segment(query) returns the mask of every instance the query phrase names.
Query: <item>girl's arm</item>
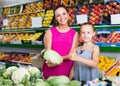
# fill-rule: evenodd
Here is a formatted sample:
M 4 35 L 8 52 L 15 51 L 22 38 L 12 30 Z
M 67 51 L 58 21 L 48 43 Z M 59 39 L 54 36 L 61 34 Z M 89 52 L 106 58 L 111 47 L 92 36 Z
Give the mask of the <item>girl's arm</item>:
M 79 36 L 77 31 L 74 37 L 72 46 L 70 51 L 68 55 L 63 56 L 63 59 L 66 60 L 70 59 L 71 54 L 70 56 L 70 54 L 75 51 L 73 50 L 78 47 L 78 36 Z
M 80 62 L 90 67 L 97 67 L 98 63 L 99 59 L 98 61 L 99 55 L 99 47 L 98 46 L 94 46 L 92 52 L 93 52 L 92 59 L 93 60 L 86 59 L 77 55 L 75 52 L 72 54 L 71 60 Z

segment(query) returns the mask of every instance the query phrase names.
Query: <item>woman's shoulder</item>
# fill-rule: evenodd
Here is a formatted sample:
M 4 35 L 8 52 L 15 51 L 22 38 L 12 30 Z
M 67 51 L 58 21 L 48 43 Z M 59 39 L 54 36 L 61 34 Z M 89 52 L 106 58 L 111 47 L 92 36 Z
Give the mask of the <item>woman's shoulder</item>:
M 56 27 L 52 27 L 48 29 L 47 28 L 46 32 L 50 32 L 56 29 L 54 28 Z
M 69 29 L 72 31 L 77 32 L 75 29 L 71 28 Z
M 71 28 L 70 27 L 70 32 L 73 33 L 73 34 L 78 36 L 78 33 L 75 29 Z

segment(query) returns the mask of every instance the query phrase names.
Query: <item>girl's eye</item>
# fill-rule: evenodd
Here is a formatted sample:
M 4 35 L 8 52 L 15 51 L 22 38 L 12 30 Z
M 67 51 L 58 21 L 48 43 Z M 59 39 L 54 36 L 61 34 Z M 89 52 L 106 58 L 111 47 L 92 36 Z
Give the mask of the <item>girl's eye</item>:
M 66 15 L 66 13 L 63 13 L 63 15 Z
M 90 34 L 90 32 L 87 33 Z

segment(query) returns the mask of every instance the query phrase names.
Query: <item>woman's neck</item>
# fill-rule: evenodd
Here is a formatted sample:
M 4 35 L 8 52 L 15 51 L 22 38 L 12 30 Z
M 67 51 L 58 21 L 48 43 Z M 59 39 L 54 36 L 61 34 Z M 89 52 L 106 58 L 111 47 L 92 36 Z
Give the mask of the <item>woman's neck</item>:
M 67 25 L 59 25 L 58 27 L 57 25 L 57 29 L 61 32 L 66 32 L 71 28 Z

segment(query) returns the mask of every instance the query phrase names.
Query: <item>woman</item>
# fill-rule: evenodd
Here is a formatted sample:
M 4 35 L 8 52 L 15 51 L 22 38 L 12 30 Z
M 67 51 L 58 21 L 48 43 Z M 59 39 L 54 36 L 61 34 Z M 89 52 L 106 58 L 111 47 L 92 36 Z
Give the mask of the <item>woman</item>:
M 77 47 L 78 43 L 78 33 L 73 29 L 69 27 L 69 15 L 67 9 L 63 6 L 61 5 L 57 7 L 54 12 L 54 17 L 56 18 L 54 18 L 56 22 L 55 26 L 51 28 L 45 32 L 44 41 L 45 49 L 49 49 L 53 50 L 57 52 L 61 55 L 64 60 L 62 64 L 58 65 L 55 64 L 51 62 L 45 61 L 43 65 L 43 68 L 42 69 L 44 78 L 46 79 L 51 76 L 57 76 L 62 75 L 69 76 L 70 71 L 73 65 L 73 61 L 69 60 L 69 54 Z

